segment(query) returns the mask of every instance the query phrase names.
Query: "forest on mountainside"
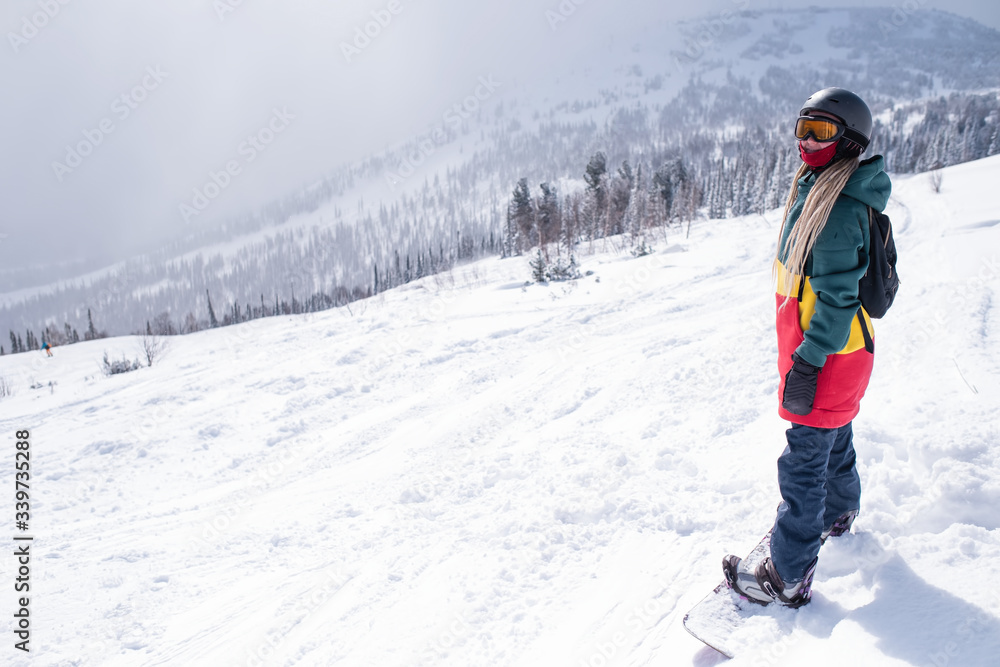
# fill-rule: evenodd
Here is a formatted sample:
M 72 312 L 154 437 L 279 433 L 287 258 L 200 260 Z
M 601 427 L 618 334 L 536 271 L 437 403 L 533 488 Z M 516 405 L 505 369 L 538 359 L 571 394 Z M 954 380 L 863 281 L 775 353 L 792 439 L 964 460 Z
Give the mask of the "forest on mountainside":
M 875 118 L 872 144 L 864 157 L 883 154 L 889 172 L 904 174 L 927 171 L 1000 153 L 1000 69 L 991 66 L 1000 56 L 995 31 L 941 12 L 916 12 L 901 23 L 890 10 L 849 10 L 856 30 L 831 27 L 828 39 L 848 48 L 846 58 L 805 63 L 788 36 L 823 14 L 825 9 L 775 14 L 749 13 L 745 22 L 733 22 L 724 38 L 748 37 L 750 45 L 738 54 L 745 63 L 762 63 L 755 79 L 727 70 L 710 80 L 720 67 L 706 53 L 691 61 L 687 82 L 664 104 L 647 99 L 663 86 L 664 76 L 632 65 L 615 87 L 597 87 L 589 98 L 549 101 L 531 112 L 516 98 L 501 99 L 493 109 L 342 168 L 301 191 L 216 227 L 193 228 L 188 235 L 156 251 L 84 277 L 9 295 L 0 310 L 0 326 L 16 337 L 34 330 L 56 345 L 73 341 L 72 330 L 89 328 L 88 312 L 99 330 L 115 335 L 132 332 L 187 333 L 211 326 L 208 302 L 213 302 L 219 326 L 280 314 L 312 312 L 349 303 L 488 254 L 542 256 L 556 271 L 567 268 L 578 243 L 621 234 L 632 252 L 643 253 L 670 225 L 682 226 L 693 220 L 758 214 L 781 205 L 799 160 L 791 134 L 792 108 L 832 79 L 868 99 Z M 691 51 L 674 54 L 678 62 L 692 58 Z M 750 19 L 767 28 L 753 35 Z M 765 63 L 777 53 L 780 65 Z

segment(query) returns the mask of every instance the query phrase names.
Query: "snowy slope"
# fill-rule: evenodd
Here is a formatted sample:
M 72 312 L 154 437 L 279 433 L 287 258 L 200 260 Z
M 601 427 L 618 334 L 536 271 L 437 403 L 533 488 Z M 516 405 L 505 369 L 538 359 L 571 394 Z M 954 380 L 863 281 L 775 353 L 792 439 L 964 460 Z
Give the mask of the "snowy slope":
M 138 372 L 106 378 L 97 369 L 104 350 L 138 356 L 135 338 L 108 339 L 56 349 L 53 359 L 37 354 L 0 357 L 0 372 L 16 393 L 0 401 L 0 431 L 9 442 L 5 478 L 13 488 L 13 432 L 32 430 L 31 661 L 11 647 L 13 556 L 0 559 L 4 590 L 4 665 L 714 665 L 721 658 L 682 630 L 682 615 L 719 581 L 721 556 L 750 549 L 770 524 L 777 499 L 774 461 L 783 448 L 783 422 L 777 418 L 770 264 L 778 213 L 764 217 L 709 221 L 693 228 L 689 239 L 672 230 L 653 255 L 638 260 L 602 242 L 582 258 L 591 275 L 574 283 L 524 287 L 526 260 L 484 260 L 344 308 L 308 316 L 273 318 L 172 339 L 162 361 Z M 945 169 L 941 194 L 931 193 L 926 175 L 897 179 L 889 212 L 896 223 L 903 287 L 895 308 L 878 327 L 876 371 L 855 430 L 865 497 L 855 534 L 831 541 L 821 553 L 813 603 L 799 611 L 773 610 L 754 617 L 735 665 L 993 665 L 1000 643 L 1000 432 L 996 309 L 1000 214 L 990 190 L 1000 177 L 1000 157 Z

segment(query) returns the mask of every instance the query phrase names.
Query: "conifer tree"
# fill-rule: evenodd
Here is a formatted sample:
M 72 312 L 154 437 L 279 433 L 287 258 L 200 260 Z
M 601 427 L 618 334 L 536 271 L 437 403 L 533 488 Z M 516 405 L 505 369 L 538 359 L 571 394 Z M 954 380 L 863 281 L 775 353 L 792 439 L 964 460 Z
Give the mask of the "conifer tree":
M 93 322 L 92 315 L 89 307 L 87 312 L 88 322 L 88 328 L 85 334 L 85 340 L 94 340 L 98 338 L 97 332 Z
M 623 232 L 627 235 L 630 247 L 640 246 L 640 254 L 646 254 L 647 250 L 645 240 L 645 230 L 648 218 L 647 205 L 649 201 L 642 161 L 636 167 L 633 187 L 623 219 Z
M 535 213 L 526 177 L 520 178 L 512 194 L 512 198 L 508 208 L 508 219 L 512 221 L 514 230 L 516 231 L 515 254 L 520 255 L 526 250 L 534 246 L 538 241 L 535 225 Z
M 606 235 L 615 235 L 624 231 L 624 218 L 630 203 L 635 180 L 635 175 L 629 162 L 625 160 L 617 171 L 611 185 L 608 225 L 606 231 Z
M 217 328 L 219 324 L 214 311 L 208 290 L 206 290 L 206 295 L 208 304 L 209 322 L 209 326 L 212 328 Z
M 546 182 L 539 184 L 542 194 L 536 205 L 537 213 L 536 218 L 540 248 L 548 261 L 548 245 L 554 241 L 558 241 L 560 235 L 561 217 L 556 189 Z
M 603 152 L 597 152 L 592 156 L 585 170 L 584 179 L 587 186 L 586 213 L 586 233 L 591 241 L 606 231 L 607 210 L 606 157 Z
M 535 282 L 542 283 L 547 282 L 547 262 L 543 256 L 541 248 L 536 251 L 536 255 L 529 263 L 529 265 L 532 270 L 532 277 Z

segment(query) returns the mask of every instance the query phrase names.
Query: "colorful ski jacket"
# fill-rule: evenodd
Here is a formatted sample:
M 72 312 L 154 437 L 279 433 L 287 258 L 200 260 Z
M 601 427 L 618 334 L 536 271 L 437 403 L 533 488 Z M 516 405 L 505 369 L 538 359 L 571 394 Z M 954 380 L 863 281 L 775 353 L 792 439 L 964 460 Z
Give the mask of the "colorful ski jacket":
M 778 256 L 777 317 L 779 384 L 779 415 L 795 423 L 824 428 L 838 428 L 850 422 L 857 414 L 872 371 L 874 350 L 866 349 L 864 325 L 870 338 L 874 340 L 874 329 L 858 298 L 858 282 L 867 270 L 870 237 L 868 207 L 883 211 L 892 189 L 881 155 L 862 161 L 839 195 L 806 263 L 803 277 L 784 278 L 783 263 L 788 255 L 783 251 Z M 780 399 L 784 391 L 784 379 L 792 365 L 791 353 L 797 353 L 805 362 L 821 367 L 813 410 L 807 415 L 794 415 L 780 407 Z M 805 200 L 818 176 L 811 171 L 798 181 L 798 196 L 783 227 L 779 248 L 784 249 L 789 235 L 803 208 Z

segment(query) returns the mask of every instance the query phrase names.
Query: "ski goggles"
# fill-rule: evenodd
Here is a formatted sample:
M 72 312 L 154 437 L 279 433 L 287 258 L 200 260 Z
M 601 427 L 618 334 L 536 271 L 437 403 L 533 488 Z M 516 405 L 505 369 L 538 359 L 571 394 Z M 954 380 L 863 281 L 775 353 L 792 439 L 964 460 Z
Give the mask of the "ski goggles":
M 844 125 L 830 118 L 813 116 L 800 116 L 797 120 L 795 127 L 795 137 L 800 140 L 804 140 L 810 136 L 815 140 L 819 142 L 829 142 L 834 141 L 843 136 L 845 129 Z

